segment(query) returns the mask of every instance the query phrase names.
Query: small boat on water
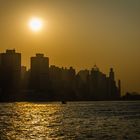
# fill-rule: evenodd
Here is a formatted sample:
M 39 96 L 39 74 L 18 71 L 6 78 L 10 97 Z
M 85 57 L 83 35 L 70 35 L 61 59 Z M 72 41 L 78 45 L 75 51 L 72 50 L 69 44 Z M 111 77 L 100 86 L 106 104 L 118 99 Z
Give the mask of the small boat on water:
M 66 104 L 66 101 L 61 101 L 62 104 Z

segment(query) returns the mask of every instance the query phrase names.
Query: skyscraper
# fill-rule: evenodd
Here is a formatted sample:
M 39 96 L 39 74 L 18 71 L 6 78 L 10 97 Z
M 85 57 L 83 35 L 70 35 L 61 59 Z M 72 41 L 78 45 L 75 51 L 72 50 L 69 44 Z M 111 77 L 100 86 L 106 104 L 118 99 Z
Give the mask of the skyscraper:
M 118 98 L 118 90 L 116 85 L 115 76 L 113 68 L 110 68 L 109 77 L 108 81 L 109 93 L 109 98 L 113 100 L 117 98 Z
M 21 70 L 21 55 L 20 53 L 16 53 L 16 51 L 14 50 L 6 50 L 6 53 L 1 53 L 0 56 L 0 82 L 1 88 L 3 93 L 16 92 L 20 87 Z
M 114 72 L 113 68 L 110 68 L 109 76 L 110 80 L 114 81 L 115 79 Z
M 31 57 L 31 88 L 38 91 L 43 91 L 47 90 L 49 85 L 48 86 L 49 82 L 49 59 L 48 57 L 44 57 L 44 54 L 36 54 L 36 56 L 35 57 Z

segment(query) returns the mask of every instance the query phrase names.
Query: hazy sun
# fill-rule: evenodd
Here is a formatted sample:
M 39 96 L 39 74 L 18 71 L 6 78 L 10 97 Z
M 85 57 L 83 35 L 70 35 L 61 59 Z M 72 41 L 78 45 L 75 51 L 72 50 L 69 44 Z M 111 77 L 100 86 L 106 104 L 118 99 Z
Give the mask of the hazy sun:
M 41 30 L 43 26 L 43 22 L 42 21 L 40 18 L 31 18 L 29 22 L 29 27 L 32 31 L 37 32 Z

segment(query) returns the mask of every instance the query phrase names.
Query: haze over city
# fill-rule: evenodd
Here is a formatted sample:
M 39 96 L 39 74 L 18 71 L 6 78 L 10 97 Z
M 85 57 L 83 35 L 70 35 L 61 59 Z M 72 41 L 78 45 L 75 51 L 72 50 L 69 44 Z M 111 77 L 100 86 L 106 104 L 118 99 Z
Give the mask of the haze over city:
M 72 66 L 78 70 L 81 69 L 91 69 L 96 64 L 102 70 L 108 73 L 110 67 L 114 67 L 116 74 L 116 78 L 122 79 L 122 85 L 123 91 L 136 91 L 140 92 L 140 64 L 139 60 L 140 44 L 140 20 L 139 16 L 140 12 L 140 2 L 136 0 L 117 0 L 113 1 L 109 0 L 106 1 L 102 0 L 76 0 L 78 1 L 72 0 L 71 1 L 65 0 L 32 0 L 28 1 L 26 0 L 22 1 L 16 0 L 0 0 L 0 50 L 2 53 L 6 49 L 11 49 L 15 48 L 17 51 L 22 53 L 22 65 L 25 65 L 29 67 L 30 57 L 34 55 L 37 52 L 43 53 L 50 58 L 50 64 L 54 64 L 58 66 L 65 66 L 67 67 Z M 37 28 L 31 28 L 28 26 L 37 25 L 39 30 L 35 32 Z M 31 24 L 32 18 L 38 19 L 36 23 Z

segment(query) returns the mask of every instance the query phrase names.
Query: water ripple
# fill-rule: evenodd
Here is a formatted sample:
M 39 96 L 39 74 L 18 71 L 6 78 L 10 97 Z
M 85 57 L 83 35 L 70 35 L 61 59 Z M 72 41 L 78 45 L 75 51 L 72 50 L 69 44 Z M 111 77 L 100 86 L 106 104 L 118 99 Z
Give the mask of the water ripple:
M 39 140 L 52 139 L 60 139 L 64 140 L 69 139 L 75 140 L 86 139 L 92 140 L 97 139 L 106 139 L 104 140 L 113 139 L 136 139 L 134 140 L 140 139 L 140 102 L 135 102 L 70 102 L 65 105 L 58 103 L 30 103 L 26 102 L 16 103 L 0 103 L 0 139 L 5 140 L 26 140 L 35 139 Z

